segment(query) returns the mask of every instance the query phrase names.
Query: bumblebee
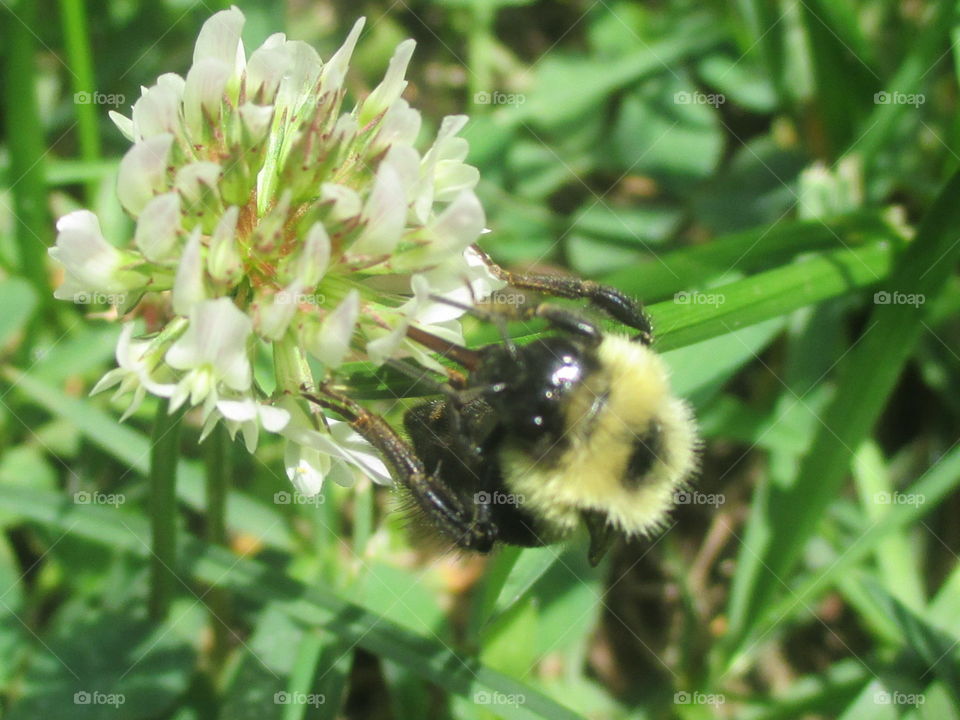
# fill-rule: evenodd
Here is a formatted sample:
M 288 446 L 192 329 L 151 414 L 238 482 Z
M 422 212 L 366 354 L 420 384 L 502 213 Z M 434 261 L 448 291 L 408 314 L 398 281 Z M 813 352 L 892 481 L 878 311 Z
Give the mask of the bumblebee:
M 533 548 L 569 538 L 582 523 L 590 534 L 589 561 L 596 566 L 618 534 L 629 536 L 648 535 L 662 527 L 676 494 L 688 480 L 696 465 L 696 431 L 689 405 L 671 394 L 666 365 L 651 348 L 652 326 L 640 305 L 617 289 L 573 277 L 513 274 L 491 263 L 491 267 L 511 287 L 564 297 L 583 299 L 633 330 L 634 334 L 606 333 L 583 315 L 548 303 L 513 311 L 516 317 L 546 319 L 551 334 L 519 346 L 507 336 L 501 317 L 471 307 L 469 311 L 500 323 L 504 340 L 476 349 L 465 348 L 410 327 L 408 337 L 463 367 L 465 373 L 452 372 L 434 387 L 440 397 L 411 408 L 403 418 L 408 442 L 383 419 L 326 384 L 308 398 L 343 417 L 382 454 L 414 513 L 442 538 L 458 548 L 487 554 L 499 543 Z M 408 374 L 417 371 L 398 360 L 391 363 Z

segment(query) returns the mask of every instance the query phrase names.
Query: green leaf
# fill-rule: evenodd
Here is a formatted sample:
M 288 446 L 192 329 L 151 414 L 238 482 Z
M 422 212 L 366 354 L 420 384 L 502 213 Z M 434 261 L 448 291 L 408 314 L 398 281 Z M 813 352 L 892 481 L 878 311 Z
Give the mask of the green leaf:
M 932 677 L 937 677 L 951 693 L 957 706 L 960 706 L 960 675 L 957 671 L 957 655 L 955 651 L 960 638 L 951 636 L 932 626 L 923 618 L 899 601 L 878 584 L 865 577 L 863 581 L 866 590 L 885 614 L 899 630 L 905 647 L 917 655 L 922 662 L 922 675 L 918 669 L 918 676 L 915 680 L 919 686 L 928 681 Z
M 571 222 L 571 230 L 598 238 L 613 241 L 637 248 L 647 248 L 648 244 L 659 244 L 668 239 L 677 228 L 681 219 L 681 213 L 677 208 L 652 206 L 616 207 L 604 202 L 590 199 L 575 214 Z
M 646 81 L 624 99 L 610 137 L 610 152 L 605 155 L 605 165 L 618 171 L 649 175 L 667 184 L 671 190 L 686 191 L 691 182 L 703 180 L 713 171 L 720 159 L 724 140 L 718 110 L 720 97 L 712 93 L 704 93 L 674 75 L 665 75 Z
M 881 542 L 893 532 L 917 523 L 928 513 L 934 511 L 944 499 L 960 485 L 960 446 L 945 455 L 916 482 L 903 490 L 903 494 L 923 498 L 922 504 L 893 504 L 888 513 L 871 525 L 853 542 L 842 548 L 842 552 L 826 566 L 793 588 L 789 596 L 767 606 L 756 621 L 751 637 L 761 637 L 772 631 L 782 619 L 810 606 L 840 578 L 857 566 L 866 556 L 876 551 Z
M 674 393 L 690 400 L 696 405 L 701 405 L 729 379 L 740 367 L 756 359 L 766 346 L 779 334 L 785 323 L 784 318 L 773 318 L 764 322 L 724 335 L 664 353 L 664 357 L 671 370 L 671 386 Z M 704 362 L 703 358 L 710 358 L 710 362 Z
M 492 608 L 488 621 L 505 612 L 524 597 L 540 578 L 544 576 L 559 559 L 559 555 L 555 548 L 548 547 L 526 549 L 520 554 L 503 584 Z
M 551 53 L 541 63 L 533 84 L 534 90 L 527 99 L 526 103 L 515 110 L 507 108 L 500 113 L 505 122 L 519 125 L 529 121 L 546 128 L 561 127 L 595 110 L 612 93 L 645 77 L 664 73 L 666 69 L 677 65 L 682 58 L 700 53 L 717 42 L 720 37 L 718 29 L 703 16 L 690 18 L 683 32 L 678 32 L 663 40 L 646 44 L 632 53 L 614 61 L 601 63 L 587 58 Z
M 70 376 L 84 376 L 94 372 L 102 372 L 105 364 L 113 362 L 117 343 L 121 330 L 117 324 L 100 327 L 82 326 L 64 338 L 60 338 L 48 347 L 39 344 L 37 350 L 42 354 L 30 368 L 30 375 L 41 378 L 47 384 L 55 385 L 65 382 Z
M 877 546 L 875 556 L 886 591 L 913 611 L 922 611 L 925 605 L 923 582 L 917 555 L 905 534 L 893 532 Z M 858 450 L 853 465 L 853 474 L 867 519 L 871 522 L 877 522 L 889 512 L 893 498 L 899 494 L 891 483 L 881 450 L 875 442 L 867 440 Z
M 723 53 L 716 53 L 703 59 L 698 66 L 699 75 L 712 87 L 724 95 L 725 102 L 734 103 L 746 109 L 760 113 L 768 113 L 776 110 L 777 96 L 774 88 L 767 77 L 762 74 L 762 69 L 741 56 L 733 56 Z
M 797 199 L 795 184 L 799 174 L 809 161 L 796 147 L 784 148 L 767 134 L 735 145 L 733 158 L 699 188 L 693 197 L 695 214 L 699 221 L 715 232 L 737 232 L 754 226 L 775 224 L 795 206 Z

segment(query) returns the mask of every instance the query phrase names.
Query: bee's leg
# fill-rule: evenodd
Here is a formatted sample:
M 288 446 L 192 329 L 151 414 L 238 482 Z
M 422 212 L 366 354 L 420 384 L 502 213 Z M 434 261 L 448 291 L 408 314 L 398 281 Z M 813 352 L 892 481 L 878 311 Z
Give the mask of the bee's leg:
M 527 273 L 515 273 L 504 269 L 497 265 L 483 252 L 473 246 L 494 274 L 510 286 L 524 290 L 529 290 L 559 297 L 574 299 L 585 299 L 617 321 L 640 332 L 634 338 L 646 345 L 650 345 L 652 341 L 652 327 L 650 321 L 641 304 L 618 289 L 573 276 Z
M 446 442 L 453 445 L 460 458 L 466 459 L 477 454 L 476 448 L 471 441 L 467 440 L 463 430 L 463 420 L 461 414 L 467 406 L 487 393 L 489 389 L 485 385 L 467 389 L 465 380 L 460 388 L 455 387 L 452 379 L 447 382 L 438 382 L 428 377 L 425 369 L 400 360 L 388 359 L 387 364 L 431 389 L 434 394 L 446 396 L 446 400 L 438 405 L 442 408 L 442 428 L 433 423 L 424 425 L 427 432 L 434 436 L 428 442 L 438 442 L 440 437 L 449 438 Z M 417 408 L 407 413 L 405 420 L 408 432 L 413 436 L 408 420 L 418 416 Z
M 544 318 L 554 327 L 562 330 L 570 334 L 578 335 L 590 342 L 594 346 L 599 345 L 602 339 L 602 332 L 599 327 L 579 314 L 562 307 L 545 303 L 541 303 L 526 313 L 528 316 Z
M 474 493 L 460 493 L 445 484 L 436 469 L 430 474 L 413 448 L 381 417 L 371 412 L 347 396 L 325 385 L 320 385 L 318 394 L 303 392 L 303 397 L 342 416 L 356 431 L 376 448 L 391 470 L 396 480 L 408 491 L 418 510 L 440 531 L 461 548 L 481 552 L 490 552 L 496 539 L 496 529 L 491 520 L 489 504 L 478 502 Z

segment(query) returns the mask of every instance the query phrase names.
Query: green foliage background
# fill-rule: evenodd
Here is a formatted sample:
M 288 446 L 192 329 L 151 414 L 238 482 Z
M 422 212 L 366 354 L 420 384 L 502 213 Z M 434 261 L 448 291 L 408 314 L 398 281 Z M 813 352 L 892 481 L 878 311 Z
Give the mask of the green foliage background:
M 0 164 L 0 706 L 8 718 L 661 718 L 960 718 L 960 571 L 958 562 L 960 335 L 957 263 L 960 241 L 958 85 L 960 16 L 954 2 L 739 0 L 735 2 L 498 1 L 242 2 L 248 50 L 280 29 L 330 55 L 358 14 L 369 18 L 349 76 L 356 97 L 374 86 L 398 40 L 418 39 L 407 96 L 433 129 L 445 113 L 470 113 L 468 136 L 491 229 L 484 246 L 506 267 L 569 270 L 619 286 L 647 302 L 678 391 L 694 404 L 705 441 L 700 478 L 662 537 L 621 546 L 598 570 L 586 566 L 583 543 L 474 558 L 435 554 L 411 544 L 385 490 L 328 486 L 315 505 L 285 504 L 281 446 L 268 442 L 251 458 L 219 436 L 198 447 L 195 418 L 185 417 L 177 464 L 177 577 L 172 608 L 164 622 L 148 620 L 152 406 L 118 425 L 119 408 L 87 392 L 112 362 L 118 327 L 91 308 L 53 301 L 54 270 L 47 259 L 55 218 L 80 206 L 96 210 L 110 239 L 128 238 L 132 231 L 114 196 L 115 171 L 126 144 L 100 105 L 74 102 L 80 91 L 125 96 L 122 110 L 163 71 L 185 72 L 201 22 L 222 5 L 187 1 L 4 0 L 0 7 L 3 141 Z M 396 421 L 403 407 L 382 402 L 382 382 L 358 367 L 354 391 Z M 223 545 L 205 490 L 229 480 Z M 474 327 L 472 342 L 492 341 L 490 328 Z

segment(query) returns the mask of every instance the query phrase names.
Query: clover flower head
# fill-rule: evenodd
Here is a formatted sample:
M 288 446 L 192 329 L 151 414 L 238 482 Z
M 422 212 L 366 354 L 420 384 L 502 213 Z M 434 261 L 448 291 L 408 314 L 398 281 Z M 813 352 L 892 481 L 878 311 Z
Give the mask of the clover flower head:
M 107 294 L 128 320 L 117 347 L 118 368 L 109 372 L 94 389 L 133 395 L 128 416 L 148 393 L 169 399 L 171 408 L 200 406 L 206 435 L 220 421 L 255 449 L 260 429 L 286 436 L 288 474 L 302 492 L 317 492 L 327 473 L 347 481 L 350 467 L 386 482 L 389 475 L 370 447 L 344 423 L 320 417 L 298 397 L 301 390 L 353 358 L 379 364 L 399 354 L 411 354 L 424 363 L 434 362 L 405 335 L 410 324 L 453 340 L 460 339 L 457 309 L 437 296 L 463 301 L 485 297 L 501 285 L 471 247 L 484 229 L 484 212 L 474 192 L 478 171 L 465 162 L 468 145 L 459 135 L 468 118 L 446 117 L 428 148 L 416 146 L 422 117 L 401 97 L 415 42 L 403 41 L 396 49 L 381 83 L 349 107 L 346 83 L 349 62 L 365 22 L 358 19 L 342 46 L 325 63 L 310 45 L 274 33 L 248 56 L 240 39 L 245 16 L 236 7 L 214 14 L 202 27 L 186 77 L 167 72 L 143 90 L 129 117 L 111 112 L 112 119 L 132 144 L 119 165 L 117 199 L 137 223 L 130 242 L 108 242 L 94 213 L 80 209 L 61 218 L 51 255 L 66 271 L 55 297 L 89 303 L 88 294 Z M 260 383 L 253 373 L 254 360 L 272 350 L 274 381 Z M 134 340 L 133 322 L 139 315 L 149 320 L 145 337 Z

